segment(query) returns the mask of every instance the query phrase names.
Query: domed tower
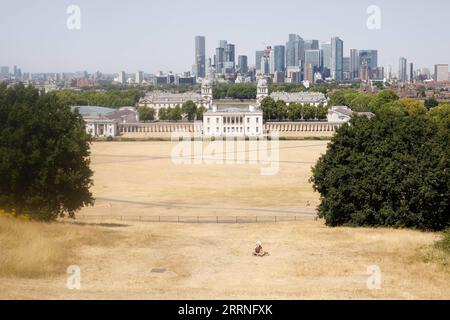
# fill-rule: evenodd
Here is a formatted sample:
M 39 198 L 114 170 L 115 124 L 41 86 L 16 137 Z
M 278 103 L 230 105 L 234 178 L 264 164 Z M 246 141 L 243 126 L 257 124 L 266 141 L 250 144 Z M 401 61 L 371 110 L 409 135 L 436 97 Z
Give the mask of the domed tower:
M 267 80 L 263 78 L 260 78 L 257 84 L 257 104 L 258 108 L 260 106 L 263 99 L 269 96 L 269 92 L 268 87 Z
M 208 109 L 211 104 L 213 99 L 212 84 L 211 80 L 207 79 L 204 79 L 201 86 L 201 95 L 204 100 L 206 105 L 208 105 Z

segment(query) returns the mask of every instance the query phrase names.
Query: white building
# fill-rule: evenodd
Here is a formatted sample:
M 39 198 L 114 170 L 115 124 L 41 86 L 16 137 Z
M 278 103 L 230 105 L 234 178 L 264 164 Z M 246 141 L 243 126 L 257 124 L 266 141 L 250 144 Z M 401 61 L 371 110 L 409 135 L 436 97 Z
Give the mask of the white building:
M 226 106 L 220 106 L 214 105 L 208 112 L 204 113 L 203 120 L 203 135 L 207 137 L 245 137 L 258 136 L 263 134 L 263 113 L 255 108 L 254 106 L 249 106 L 246 108 L 242 108 Z
M 435 81 L 441 82 L 442 81 L 449 81 L 449 69 L 448 64 L 439 64 L 435 65 Z
M 151 92 L 147 93 L 144 98 L 141 98 L 138 103 L 138 107 L 144 107 L 153 108 L 156 112 L 156 119 L 159 119 L 158 114 L 161 109 L 173 108 L 177 106 L 181 107 L 184 103 L 188 101 L 192 101 L 199 107 L 203 107 L 209 109 L 213 96 L 212 88 L 212 84 L 210 80 L 205 79 L 202 84 L 201 90 L 200 94 L 196 92 L 177 93 L 163 92 L 159 91 Z
M 294 92 L 290 93 L 286 92 L 272 92 L 269 96 L 269 92 L 267 82 L 265 79 L 259 79 L 257 86 L 257 106 L 260 106 L 263 99 L 270 96 L 274 101 L 282 100 L 288 105 L 291 103 L 297 103 L 301 105 L 309 104 L 315 106 L 324 105 L 322 106 L 327 106 L 328 102 L 327 98 L 323 93 L 317 92 Z
M 365 116 L 369 118 L 376 116 L 372 113 L 368 112 L 353 112 L 349 107 L 345 106 L 333 106 L 329 111 L 327 117 L 327 121 L 333 123 L 345 123 L 350 121 L 353 116 Z
M 118 135 L 119 133 L 118 127 L 119 123 L 138 123 L 139 119 L 138 114 L 134 107 L 124 107 L 117 110 L 115 109 L 92 106 L 73 106 L 72 110 L 78 109 L 79 112 L 85 122 L 86 132 L 94 137 L 113 137 Z

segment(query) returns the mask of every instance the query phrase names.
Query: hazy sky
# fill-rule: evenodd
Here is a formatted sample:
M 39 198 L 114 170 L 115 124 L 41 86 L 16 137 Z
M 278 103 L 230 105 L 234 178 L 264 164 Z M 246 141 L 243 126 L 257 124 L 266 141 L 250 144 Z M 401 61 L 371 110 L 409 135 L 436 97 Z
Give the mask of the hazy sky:
M 437 63 L 450 63 L 450 39 L 448 21 L 450 14 L 450 1 L 446 0 L 306 0 L 225 0 L 167 0 L 163 1 L 143 0 L 120 1 L 116 0 L 0 0 L 0 65 L 17 65 L 25 71 L 38 72 L 54 72 L 84 70 L 110 72 L 143 70 L 147 73 L 171 70 L 175 72 L 189 71 L 194 61 L 194 35 L 206 35 L 207 56 L 211 58 L 219 40 L 224 39 L 236 45 L 236 55 L 248 55 L 250 64 L 254 63 L 254 51 L 268 45 L 285 44 L 289 33 L 297 33 L 305 39 L 315 39 L 327 41 L 336 34 L 344 40 L 344 55 L 348 57 L 350 48 L 379 49 L 379 64 L 383 66 L 392 65 L 395 71 L 398 67 L 398 58 L 403 55 L 417 67 L 430 67 Z M 73 4 L 81 8 L 81 30 L 69 30 L 66 26 L 67 17 L 66 8 Z M 366 12 L 368 5 L 378 5 L 381 9 L 381 30 L 369 30 L 366 25 L 368 16 Z

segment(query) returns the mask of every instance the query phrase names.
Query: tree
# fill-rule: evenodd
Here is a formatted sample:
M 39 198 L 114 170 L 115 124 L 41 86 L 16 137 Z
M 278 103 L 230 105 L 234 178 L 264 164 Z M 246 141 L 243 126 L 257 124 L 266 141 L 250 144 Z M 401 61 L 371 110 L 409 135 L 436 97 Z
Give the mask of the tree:
M 352 110 L 352 111 L 359 112 L 368 112 L 371 110 L 369 106 L 372 100 L 372 96 L 367 94 L 358 94 L 354 99 L 350 101 L 348 105 Z
M 318 209 L 320 217 L 325 218 L 327 225 L 332 226 L 348 225 L 353 226 L 365 226 L 406 227 L 427 230 L 442 230 L 450 226 L 450 202 L 450 154 L 447 139 L 442 139 L 442 134 L 448 130 L 438 130 L 437 125 L 428 114 L 410 114 L 406 111 L 399 113 L 386 108 L 386 112 L 380 113 L 374 118 L 356 117 L 338 129 L 329 146 L 326 154 L 320 158 L 313 170 L 312 182 L 315 190 L 321 194 L 321 202 Z
M 309 104 L 305 104 L 302 109 L 302 114 L 303 120 L 307 121 L 308 120 L 314 120 L 316 117 L 316 107 L 312 106 Z
M 316 118 L 319 120 L 323 120 L 327 119 L 328 111 L 329 109 L 322 104 L 321 104 L 317 107 L 316 112 Z
M 168 108 L 168 120 L 174 121 L 178 121 L 182 120 L 182 112 L 183 114 L 181 107 L 178 105 L 173 108 Z
M 169 114 L 167 109 L 165 108 L 160 108 L 158 112 L 158 116 L 159 120 L 163 121 L 167 121 L 168 119 L 168 114 Z
M 427 109 L 429 109 L 437 107 L 439 104 L 439 102 L 433 97 L 430 98 L 425 100 L 424 104 Z
M 270 97 L 265 97 L 261 102 L 261 109 L 263 112 L 264 121 L 265 120 L 272 120 L 276 118 L 276 104 L 274 100 Z
M 333 106 L 342 106 L 346 105 L 345 92 L 344 90 L 338 90 L 331 94 L 330 97 L 329 105 L 332 107 Z
M 302 115 L 302 107 L 300 104 L 296 103 L 290 103 L 288 107 L 288 118 L 292 121 L 297 121 L 301 119 Z
M 89 167 L 90 161 L 90 137 L 86 132 L 83 119 L 77 111 L 72 112 L 68 105 L 61 103 L 60 98 L 54 93 L 39 93 L 37 89 L 20 85 L 7 89 L 5 85 L 0 87 L 0 209 L 17 214 L 29 214 L 33 219 L 46 220 L 51 220 L 67 215 L 73 218 L 76 211 L 85 206 L 92 205 L 94 200 L 89 190 L 93 183 L 91 178 L 93 174 Z
M 196 117 L 197 111 L 197 106 L 193 101 L 189 100 L 184 103 L 183 104 L 181 109 L 183 114 L 186 114 L 189 121 L 194 121 Z
M 372 100 L 369 105 L 369 107 L 370 111 L 375 113 L 383 106 L 391 102 L 393 102 L 400 99 L 399 98 L 398 96 L 394 91 L 390 90 L 384 90 L 380 92 L 372 99 Z
M 155 113 L 156 113 L 155 109 L 147 107 L 139 107 L 138 109 L 139 119 L 142 121 L 151 121 L 155 120 Z
M 203 114 L 208 111 L 207 110 L 205 107 L 202 106 L 198 108 L 196 114 L 196 119 L 200 121 L 203 120 Z
M 287 106 L 285 102 L 281 100 L 280 100 L 276 102 L 275 107 L 276 118 L 281 121 L 286 119 L 287 117 L 288 111 Z

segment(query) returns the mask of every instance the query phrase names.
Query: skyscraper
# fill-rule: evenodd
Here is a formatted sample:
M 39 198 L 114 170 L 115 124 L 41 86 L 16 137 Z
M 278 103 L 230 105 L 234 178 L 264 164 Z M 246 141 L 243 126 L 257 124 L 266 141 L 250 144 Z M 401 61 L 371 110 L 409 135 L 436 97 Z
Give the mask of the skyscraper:
M 119 72 L 118 78 L 118 82 L 122 84 L 124 84 L 126 81 L 126 76 L 125 71 L 120 71 L 122 72 Z
M 233 73 L 235 70 L 235 45 L 233 44 L 229 44 L 227 43 L 225 47 L 224 56 L 224 65 L 225 73 Z
M 261 62 L 263 55 L 264 57 L 264 51 L 262 50 L 258 50 L 260 51 L 256 51 L 255 56 L 255 67 L 257 72 L 260 72 L 261 70 Z
M 438 64 L 436 65 L 435 66 L 435 81 L 448 81 L 449 79 L 449 68 L 448 64 Z
M 248 73 L 248 57 L 244 55 L 240 55 L 239 57 L 238 55 L 238 65 L 240 74 L 242 74 L 244 75 Z
M 344 57 L 343 60 L 343 80 L 351 80 L 350 63 L 350 57 Z
M 322 43 L 322 69 L 324 77 L 328 77 L 330 76 L 331 64 L 331 57 L 332 59 L 331 50 L 331 43 L 327 42 L 326 43 Z
M 343 79 L 343 48 L 344 44 L 342 40 L 338 37 L 333 37 L 331 41 L 331 75 L 332 79 L 338 82 L 342 81 Z
M 205 37 L 203 36 L 196 36 L 195 39 L 195 73 L 197 77 L 205 77 L 206 73 L 206 58 L 205 41 Z
M 289 40 L 286 45 L 286 65 L 287 67 L 294 66 L 300 66 L 302 65 L 302 61 L 304 61 L 304 40 L 298 35 L 294 34 L 290 34 L 289 36 Z
M 285 70 L 286 65 L 285 62 L 285 46 L 281 45 L 276 45 L 278 46 L 274 46 L 274 55 L 273 53 L 274 59 L 274 71 L 277 72 L 284 72 Z
M 220 47 L 216 48 L 216 53 L 214 57 L 214 62 L 215 68 L 218 73 L 222 73 L 224 66 L 225 54 L 225 50 L 223 47 Z
M 407 80 L 407 59 L 403 57 L 400 57 L 399 62 L 399 79 L 397 79 L 401 82 L 406 82 Z
M 408 63 L 407 68 L 407 82 L 411 82 L 410 83 L 414 82 L 414 64 L 412 63 Z
M 359 78 L 360 63 L 359 52 L 357 49 L 351 49 L 350 52 L 350 74 L 351 80 L 353 80 Z
M 304 44 L 305 46 L 305 51 L 308 50 L 319 50 L 319 41 L 317 40 L 305 40 Z
M 140 84 L 142 84 L 144 79 L 143 71 L 138 71 L 136 74 L 136 76 L 135 83 Z
M 318 50 L 305 50 L 305 66 L 309 64 L 310 64 L 314 72 L 318 72 L 320 70 L 321 66 L 321 51 L 317 49 Z

